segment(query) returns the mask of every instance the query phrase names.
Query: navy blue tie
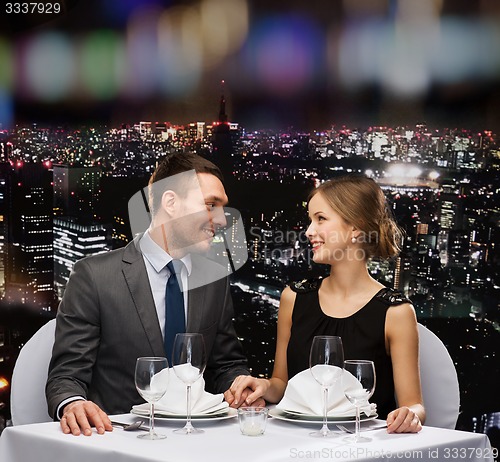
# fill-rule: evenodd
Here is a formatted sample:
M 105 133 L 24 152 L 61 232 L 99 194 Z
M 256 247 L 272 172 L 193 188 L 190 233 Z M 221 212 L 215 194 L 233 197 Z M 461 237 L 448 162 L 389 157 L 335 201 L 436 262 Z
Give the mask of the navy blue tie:
M 172 364 L 172 352 L 175 337 L 177 333 L 185 333 L 185 320 L 184 299 L 181 287 L 181 271 L 183 264 L 180 260 L 172 260 L 167 264 L 170 274 L 166 286 L 166 292 L 165 331 L 164 344 L 166 356 L 171 366 Z

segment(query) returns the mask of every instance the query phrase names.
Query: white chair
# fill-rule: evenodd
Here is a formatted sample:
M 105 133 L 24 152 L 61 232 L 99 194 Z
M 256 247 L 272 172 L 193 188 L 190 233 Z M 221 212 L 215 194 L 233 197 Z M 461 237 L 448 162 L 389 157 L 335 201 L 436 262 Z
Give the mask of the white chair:
M 56 320 L 52 319 L 39 329 L 23 347 L 20 352 L 14 367 L 11 385 L 11 412 L 13 425 L 47 422 L 52 421 L 48 413 L 45 392 L 45 388 L 48 372 L 48 368 L 52 353 Z
M 418 324 L 419 340 L 420 370 L 423 400 L 426 411 L 426 418 L 425 425 L 428 426 L 455 429 L 459 413 L 460 400 L 458 379 L 454 364 L 444 344 L 435 334 L 423 325 Z

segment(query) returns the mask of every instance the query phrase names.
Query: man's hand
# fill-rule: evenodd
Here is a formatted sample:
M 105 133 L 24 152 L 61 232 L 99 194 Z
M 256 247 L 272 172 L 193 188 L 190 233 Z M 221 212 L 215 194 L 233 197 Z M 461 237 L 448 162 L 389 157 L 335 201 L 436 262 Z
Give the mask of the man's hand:
M 69 403 L 64 407 L 64 411 L 60 423 L 62 431 L 66 434 L 71 434 L 78 436 L 83 433 L 86 436 L 91 436 L 92 433 L 91 426 L 95 426 L 98 434 L 103 434 L 107 431 L 112 431 L 113 428 L 107 414 L 99 408 L 96 404 L 91 401 L 78 400 Z
M 230 389 L 229 389 L 224 392 L 224 396 L 225 400 L 229 403 L 230 407 L 234 408 L 238 408 L 242 406 L 265 407 L 266 403 L 263 398 L 258 398 L 250 404 L 247 401 L 248 396 L 254 391 L 248 387 L 241 392 L 241 401 L 237 402 L 236 403 L 235 398 Z
M 259 379 L 249 376 L 238 376 L 233 382 L 231 386 L 224 394 L 225 399 L 231 407 L 236 408 L 243 406 L 264 407 L 265 403 L 263 396 L 269 385 L 269 381 L 264 379 Z

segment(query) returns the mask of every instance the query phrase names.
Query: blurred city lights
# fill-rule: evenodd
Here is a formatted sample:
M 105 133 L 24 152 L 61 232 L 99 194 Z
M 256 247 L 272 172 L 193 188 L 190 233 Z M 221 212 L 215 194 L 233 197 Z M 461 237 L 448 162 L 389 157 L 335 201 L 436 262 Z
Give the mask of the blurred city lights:
M 247 36 L 249 24 L 248 11 L 248 7 L 245 0 L 202 0 L 200 7 L 200 16 L 201 26 L 199 38 L 204 48 L 204 65 L 209 68 L 214 66 L 222 59 L 239 48 L 243 43 Z
M 7 129 L 12 127 L 14 122 L 14 117 L 12 97 L 10 93 L 0 87 L 0 129 Z
M 0 89 L 6 89 L 11 90 L 13 84 L 14 76 L 14 60 L 11 48 L 8 42 L 0 36 Z
M 461 20 L 444 17 L 440 19 L 431 17 L 426 20 L 410 21 L 383 19 L 370 19 L 345 24 L 338 42 L 338 64 L 331 56 L 327 64 L 332 72 L 338 67 L 339 78 L 345 87 L 355 89 L 364 85 L 378 83 L 389 92 L 410 97 L 421 95 L 428 90 L 432 82 L 453 83 L 468 79 L 489 78 L 498 78 L 500 66 L 500 36 L 498 20 L 480 18 Z M 338 33 L 331 33 L 329 40 L 336 40 Z M 336 48 L 335 44 L 329 44 L 329 48 Z
M 161 77 L 160 84 L 164 93 L 172 97 L 184 97 L 186 93 L 194 90 L 201 76 L 202 60 L 202 46 L 199 39 L 200 23 L 199 11 L 192 7 L 183 7 L 179 6 L 164 11 L 159 21 L 158 26 L 159 59 L 158 64 Z
M 387 174 L 388 176 L 399 177 L 403 177 L 405 173 L 405 167 L 402 165 L 396 164 L 389 167 Z
M 165 0 L 106 0 L 102 5 L 103 11 L 107 18 L 112 21 L 117 25 L 124 25 L 127 21 L 135 12 L 153 7 L 160 7 L 165 4 Z
M 149 96 L 155 91 L 160 78 L 157 65 L 152 65 L 152 63 L 156 63 L 158 58 L 158 34 L 157 30 L 158 18 L 162 10 L 148 9 L 140 9 L 134 14 L 130 16 L 126 32 L 126 71 L 124 92 L 127 97 L 136 99 Z
M 116 25 L 125 29 L 86 29 L 78 35 L 33 30 L 25 35 L 13 38 L 0 37 L 0 88 L 14 97 L 19 96 L 25 101 L 61 102 L 84 97 L 99 101 L 117 98 L 148 98 L 159 93 L 175 99 L 182 99 L 199 91 L 201 83 L 214 78 L 213 71 L 219 66 L 232 81 L 237 81 L 241 92 L 264 92 L 283 97 L 298 95 L 326 84 L 326 90 L 361 90 L 375 86 L 385 94 L 413 102 L 425 97 L 437 85 L 455 85 L 459 83 L 489 84 L 500 79 L 500 29 L 498 16 L 488 13 L 483 3 L 475 15 L 454 16 L 445 13 L 443 0 L 422 0 L 418 2 L 375 0 L 343 0 L 341 16 L 334 21 L 317 17 L 312 14 L 295 14 L 285 10 L 259 15 L 248 0 L 196 0 L 175 5 L 163 0 L 109 0 L 102 13 L 115 20 Z M 8 120 L 10 110 L 4 93 L 1 109 L 2 120 Z
M 387 172 L 387 176 L 391 177 L 400 178 L 417 178 L 421 176 L 422 170 L 418 167 L 410 165 L 394 164 L 389 167 Z
M 118 94 L 123 84 L 123 79 L 125 67 L 125 54 L 123 41 L 121 37 L 111 30 L 99 30 L 88 35 L 83 42 L 81 49 L 81 68 L 82 82 L 85 90 L 97 99 L 107 100 L 112 98 Z
M 251 30 L 245 53 L 247 72 L 252 73 L 264 88 L 275 94 L 286 96 L 306 89 L 312 84 L 314 76 L 318 71 L 319 58 L 324 53 L 322 40 L 315 25 L 311 21 L 294 17 L 276 17 L 262 20 Z
M 74 49 L 69 39 L 63 34 L 51 32 L 33 36 L 27 43 L 21 56 L 23 72 L 20 76 L 25 85 L 23 97 L 32 95 L 37 99 L 50 102 L 61 100 L 66 97 L 74 90 L 76 78 L 76 67 Z

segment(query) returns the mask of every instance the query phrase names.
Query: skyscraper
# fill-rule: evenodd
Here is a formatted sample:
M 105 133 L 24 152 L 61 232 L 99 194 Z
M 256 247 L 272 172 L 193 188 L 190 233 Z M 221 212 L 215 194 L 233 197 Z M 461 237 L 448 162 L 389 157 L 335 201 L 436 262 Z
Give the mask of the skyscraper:
M 74 166 L 66 164 L 57 164 L 53 166 L 54 174 L 54 214 L 57 216 L 68 216 L 77 217 L 80 222 L 90 222 L 94 221 L 96 208 L 99 195 L 99 189 L 102 173 L 100 167 L 86 167 Z
M 54 283 L 58 298 L 62 298 L 70 274 L 75 263 L 82 258 L 109 250 L 108 242 L 111 234 L 110 227 L 99 222 L 96 212 L 100 189 L 100 182 L 102 175 L 101 169 L 97 167 L 84 167 L 68 165 L 54 165 L 54 212 L 56 216 L 54 220 Z
M 54 283 L 58 298 L 62 298 L 67 283 L 75 262 L 87 256 L 94 255 L 108 251 L 108 239 L 107 235 L 111 233 L 109 226 L 97 223 L 91 224 L 86 224 L 78 223 L 77 219 L 70 217 L 59 217 L 54 219 Z
M 233 174 L 235 156 L 235 146 L 239 132 L 238 125 L 236 124 L 229 123 L 226 111 L 226 101 L 224 93 L 223 91 L 220 98 L 218 120 L 213 124 L 212 129 L 213 160 L 220 169 L 227 180 L 230 180 Z
M 54 301 L 53 274 L 53 229 L 52 222 L 53 214 L 52 205 L 53 199 L 52 184 L 52 173 L 44 163 L 25 163 L 19 160 L 11 166 L 3 164 L 1 181 L 5 181 L 5 200 L 4 204 L 5 234 L 5 298 L 9 301 L 30 304 L 47 308 L 51 307 Z

